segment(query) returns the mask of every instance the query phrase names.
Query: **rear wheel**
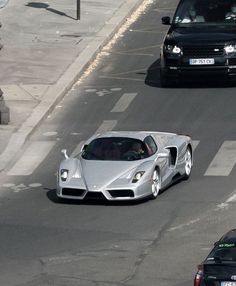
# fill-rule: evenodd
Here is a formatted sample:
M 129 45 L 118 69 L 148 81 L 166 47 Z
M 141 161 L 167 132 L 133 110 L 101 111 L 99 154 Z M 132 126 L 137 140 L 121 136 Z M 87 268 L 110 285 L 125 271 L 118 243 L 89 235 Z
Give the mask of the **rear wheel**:
M 153 172 L 152 179 L 152 184 L 151 189 L 152 187 L 152 193 L 151 195 L 152 199 L 156 199 L 156 198 L 158 195 L 160 191 L 160 187 L 161 185 L 160 180 L 160 176 L 158 170 L 155 169 Z
M 185 170 L 184 179 L 188 179 L 190 176 L 192 169 L 192 153 L 189 147 L 188 147 L 186 151 L 184 159 L 185 161 Z

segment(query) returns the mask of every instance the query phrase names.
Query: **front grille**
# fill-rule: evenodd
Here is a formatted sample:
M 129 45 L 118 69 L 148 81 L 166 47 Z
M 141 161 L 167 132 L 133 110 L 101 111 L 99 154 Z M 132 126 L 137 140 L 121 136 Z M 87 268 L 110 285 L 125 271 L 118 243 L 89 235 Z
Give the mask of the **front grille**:
M 105 197 L 102 192 L 88 192 L 85 197 L 87 199 L 103 199 L 101 200 L 105 199 Z
M 78 196 L 83 196 L 85 192 L 85 190 L 83 189 L 79 189 L 67 188 L 63 188 L 62 191 L 62 195 L 69 196 L 76 196 L 80 197 Z
M 190 46 L 184 46 L 183 48 L 183 52 L 184 56 L 195 57 L 208 57 L 223 56 L 224 54 L 224 45 L 205 45 L 197 46 L 199 45 L 192 46 L 188 45 Z
M 208 275 L 235 275 L 236 271 L 236 264 L 232 265 L 228 264 L 223 264 L 223 263 L 220 265 L 215 264 L 209 265 L 204 265 L 204 273 Z
M 122 189 L 120 190 L 108 190 L 108 191 L 112 197 L 134 197 L 134 193 L 133 190 Z

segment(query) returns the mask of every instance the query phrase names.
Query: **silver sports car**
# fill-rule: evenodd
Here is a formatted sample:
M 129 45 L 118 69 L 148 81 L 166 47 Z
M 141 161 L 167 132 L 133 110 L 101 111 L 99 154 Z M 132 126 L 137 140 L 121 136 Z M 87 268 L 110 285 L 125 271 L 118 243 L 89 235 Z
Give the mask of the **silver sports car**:
M 105 198 L 108 200 L 131 200 L 140 199 L 148 196 L 154 199 L 158 196 L 159 192 L 174 181 L 181 178 L 188 179 L 191 173 L 193 162 L 193 150 L 191 138 L 188 136 L 170 133 L 156 132 L 108 132 L 92 136 L 84 145 L 81 151 L 76 158 L 70 158 L 65 149 L 61 150 L 66 158 L 61 162 L 58 174 L 58 181 L 57 194 L 58 198 L 73 199 L 81 200 L 87 197 L 98 198 Z

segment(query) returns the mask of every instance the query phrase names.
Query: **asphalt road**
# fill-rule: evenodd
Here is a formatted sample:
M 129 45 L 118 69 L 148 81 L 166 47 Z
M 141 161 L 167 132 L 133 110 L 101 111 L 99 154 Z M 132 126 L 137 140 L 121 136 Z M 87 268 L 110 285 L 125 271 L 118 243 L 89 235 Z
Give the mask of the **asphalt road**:
M 159 50 L 166 27 L 160 25 L 160 18 L 165 15 L 171 15 L 178 1 L 169 0 L 155 2 L 118 40 L 111 48 L 103 50 L 97 66 L 86 79 L 74 87 L 30 139 L 24 150 L 1 178 L 0 219 L 0 285 L 16 286 L 79 285 L 85 286 L 96 285 L 165 286 L 192 285 L 197 264 L 205 257 L 213 243 L 225 232 L 234 227 L 235 221 L 234 201 L 235 197 L 235 170 L 234 166 L 236 134 L 235 129 L 236 107 L 235 87 L 204 83 L 165 89 L 159 88 L 158 69 Z M 195 142 L 194 167 L 190 180 L 178 183 L 166 190 L 154 201 L 147 201 L 136 203 L 109 203 L 104 201 L 70 202 L 60 205 L 55 198 L 56 173 L 61 157 L 60 150 L 66 147 L 69 153 L 76 154 L 80 147 L 80 143 L 99 130 L 105 129 L 122 130 L 144 130 L 165 131 L 190 134 Z M 225 174 L 219 177 L 217 166 Z M 229 155 L 225 163 L 223 154 Z

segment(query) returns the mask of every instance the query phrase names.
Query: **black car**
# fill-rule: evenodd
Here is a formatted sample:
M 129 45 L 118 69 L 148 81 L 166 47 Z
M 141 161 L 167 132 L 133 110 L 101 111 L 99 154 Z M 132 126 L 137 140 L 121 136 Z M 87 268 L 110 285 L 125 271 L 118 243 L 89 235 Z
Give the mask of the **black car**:
M 194 282 L 194 286 L 236 286 L 236 229 L 233 229 L 224 235 L 220 240 L 215 243 L 214 247 L 210 253 L 207 257 L 202 263 L 202 264 L 198 266 L 198 270 L 195 276 Z
M 166 87 L 171 81 L 175 82 L 181 79 L 193 79 L 202 78 L 206 79 L 213 76 L 213 79 L 222 78 L 233 79 L 236 75 L 236 0 L 180 0 L 172 21 L 169 16 L 162 17 L 162 23 L 170 26 L 162 44 L 160 57 L 161 61 L 160 72 L 161 84 Z

